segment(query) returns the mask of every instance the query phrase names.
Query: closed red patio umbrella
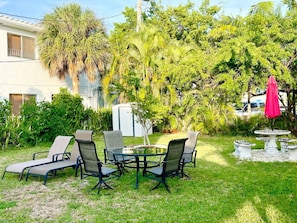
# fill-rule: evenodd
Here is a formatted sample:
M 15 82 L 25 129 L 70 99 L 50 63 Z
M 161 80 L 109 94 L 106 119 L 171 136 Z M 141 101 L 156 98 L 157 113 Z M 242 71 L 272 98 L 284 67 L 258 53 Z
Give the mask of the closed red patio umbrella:
M 278 90 L 277 83 L 274 77 L 272 76 L 270 76 L 267 84 L 266 97 L 265 110 L 264 112 L 265 116 L 271 120 L 271 127 L 273 131 L 274 119 L 277 117 L 281 115 L 280 106 L 279 107 Z

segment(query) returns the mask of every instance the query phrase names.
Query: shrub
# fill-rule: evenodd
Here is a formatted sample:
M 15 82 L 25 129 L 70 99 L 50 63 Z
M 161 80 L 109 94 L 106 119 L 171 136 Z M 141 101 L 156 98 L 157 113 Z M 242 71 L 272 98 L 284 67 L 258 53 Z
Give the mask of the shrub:
M 84 107 L 82 103 L 82 98 L 78 96 L 74 96 L 70 94 L 67 90 L 62 88 L 58 94 L 54 95 L 52 103 L 48 102 L 40 102 L 38 105 L 34 100 L 25 102 L 21 109 L 21 116 L 22 124 L 21 122 L 22 135 L 21 142 L 27 144 L 36 144 L 39 142 L 52 142 L 57 135 L 69 135 L 73 134 L 76 130 L 82 128 L 85 115 Z
M 23 104 L 20 111 L 21 117 L 20 130 L 21 128 L 21 139 L 20 137 L 21 144 L 27 144 L 32 145 L 37 144 L 40 132 L 40 107 L 39 107 L 34 99 L 30 99 Z
M 92 129 L 93 131 L 98 132 L 104 131 L 107 130 L 112 130 L 112 112 L 111 108 L 102 108 L 95 111 L 91 109 L 86 109 L 85 111 L 84 128 Z
M 268 120 L 262 115 L 254 115 L 256 116 L 246 117 L 236 117 L 234 121 L 229 127 L 232 135 L 236 135 L 247 136 L 253 135 L 255 130 L 260 129 L 267 127 L 269 127 L 268 124 Z
M 63 129 L 62 133 L 66 134 L 70 134 L 73 133 L 78 129 L 82 128 L 84 117 L 84 107 L 82 103 L 82 99 L 80 96 L 76 95 L 72 95 L 67 89 L 63 88 L 61 88 L 59 94 L 54 95 L 53 102 L 52 100 L 53 109 L 56 110 L 55 116 L 56 115 L 61 115 L 63 120 L 63 123 L 56 123 L 60 125 L 62 124 L 61 129 Z
M 52 142 L 57 135 L 69 135 L 74 134 L 77 129 L 91 129 L 95 132 L 99 132 L 103 130 L 109 130 L 112 128 L 111 109 L 104 108 L 96 111 L 89 108 L 85 109 L 82 103 L 82 98 L 79 96 L 70 94 L 67 90 L 62 88 L 58 94 L 54 95 L 52 103 L 48 102 L 42 102 L 38 104 L 33 100 L 32 101 L 28 101 L 21 107 L 21 125 L 22 135 L 21 140 L 22 144 L 36 144 L 40 142 Z
M 16 116 L 11 116 L 12 106 L 7 100 L 2 101 L 4 102 L 0 102 L 0 136 L 1 148 L 4 149 L 11 145 L 12 146 L 19 146 L 19 139 L 21 134 L 20 125 L 20 118 Z

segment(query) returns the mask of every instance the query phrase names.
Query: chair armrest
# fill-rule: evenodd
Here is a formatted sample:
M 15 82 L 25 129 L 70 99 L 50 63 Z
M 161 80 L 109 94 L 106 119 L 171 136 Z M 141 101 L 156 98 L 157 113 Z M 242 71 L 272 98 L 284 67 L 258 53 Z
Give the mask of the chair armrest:
M 196 160 L 197 152 L 197 150 L 194 150 L 193 155 L 193 160 Z
M 118 158 L 120 156 L 124 157 L 121 155 L 117 155 L 115 154 L 111 151 L 109 150 L 108 152 L 108 149 L 104 148 L 104 162 L 105 164 L 109 161 L 117 163 L 118 162 L 120 162 Z
M 50 152 L 48 151 L 41 151 L 43 152 L 39 152 L 33 153 L 33 158 L 31 159 L 35 160 L 36 159 L 36 155 Z
M 70 152 L 65 152 L 63 153 L 58 153 L 53 155 L 52 160 L 52 161 L 65 160 L 69 159 L 71 154 Z M 61 159 L 58 158 L 61 157 Z
M 79 166 L 83 164 L 83 161 L 80 156 L 78 158 L 77 156 L 76 163 L 78 166 Z
M 185 162 L 185 159 L 183 157 L 180 162 L 183 166 Z
M 103 149 L 104 153 L 104 163 L 107 163 L 107 149 L 105 148 Z
M 82 169 L 83 161 L 79 155 L 76 160 L 76 171 L 75 176 L 77 176 L 77 172 L 80 167 L 80 175 L 82 180 L 83 176 L 83 172 Z
M 99 162 L 98 160 L 97 165 L 101 172 L 99 173 L 103 175 L 101 168 L 102 168 L 103 164 L 100 160 Z

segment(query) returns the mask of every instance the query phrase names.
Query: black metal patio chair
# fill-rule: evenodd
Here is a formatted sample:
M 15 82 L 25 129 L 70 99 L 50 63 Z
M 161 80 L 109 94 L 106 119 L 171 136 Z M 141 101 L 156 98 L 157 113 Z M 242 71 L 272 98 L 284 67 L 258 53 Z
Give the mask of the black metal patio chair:
M 160 166 L 148 169 L 145 170 L 145 173 L 153 174 L 154 178 L 146 174 L 146 176 L 158 181 L 160 182 L 154 187 L 151 190 L 158 188 L 160 184 L 164 184 L 165 188 L 169 193 L 170 191 L 169 187 L 166 181 L 166 178 L 170 176 L 174 176 L 178 174 L 178 173 L 183 170 L 180 169 L 184 166 L 179 164 L 182 162 L 182 157 L 186 140 L 187 140 L 187 138 L 184 138 L 180 139 L 176 139 L 172 140 L 169 142 L 167 152 Z
M 98 178 L 98 182 L 97 183 L 92 189 L 98 188 L 98 195 L 100 191 L 102 186 L 103 185 L 107 187 L 107 188 L 112 189 L 112 187 L 105 182 L 113 178 L 118 177 L 119 179 L 120 174 L 115 174 L 118 170 L 104 166 L 100 160 L 97 155 L 96 146 L 94 142 L 90 141 L 76 140 L 80 153 L 84 169 L 84 173 L 81 175 L 81 179 L 85 177 L 90 176 Z

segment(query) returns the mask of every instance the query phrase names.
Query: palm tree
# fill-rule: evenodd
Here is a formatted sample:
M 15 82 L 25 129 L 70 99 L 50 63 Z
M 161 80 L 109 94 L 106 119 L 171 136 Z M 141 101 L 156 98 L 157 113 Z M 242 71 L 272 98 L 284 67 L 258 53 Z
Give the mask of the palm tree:
M 107 36 L 102 21 L 96 18 L 95 14 L 89 10 L 82 10 L 80 6 L 72 3 L 62 7 L 58 7 L 51 13 L 45 15 L 42 24 L 44 27 L 43 31 L 38 36 L 38 46 L 40 59 L 45 68 L 48 69 L 51 76 L 56 76 L 63 80 L 68 75 L 72 78 L 73 88 L 73 94 L 79 94 L 79 76 L 85 73 L 89 81 L 93 82 L 101 75 L 103 75 L 108 61 L 110 57 L 108 49 L 109 45 Z
M 147 124 L 147 120 L 151 120 L 150 124 L 154 124 L 158 123 L 160 119 L 159 116 L 162 110 L 161 95 L 165 81 L 164 76 L 158 72 L 158 68 L 162 60 L 162 53 L 167 43 L 165 40 L 163 35 L 157 27 L 153 26 L 141 26 L 139 32 L 131 33 L 124 37 L 126 40 L 124 47 L 119 51 L 115 50 L 114 56 L 109 75 L 106 75 L 102 81 L 103 87 L 106 93 L 111 90 L 110 85 L 115 84 L 119 93 L 120 102 L 133 102 L 132 107 L 134 113 L 137 117 L 144 130 L 144 144 L 149 144 L 149 140 L 147 134 L 152 125 Z M 115 45 L 116 50 L 117 45 Z

